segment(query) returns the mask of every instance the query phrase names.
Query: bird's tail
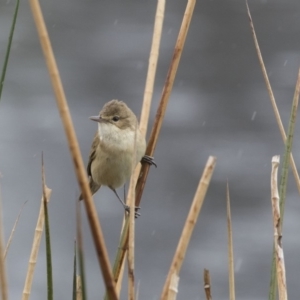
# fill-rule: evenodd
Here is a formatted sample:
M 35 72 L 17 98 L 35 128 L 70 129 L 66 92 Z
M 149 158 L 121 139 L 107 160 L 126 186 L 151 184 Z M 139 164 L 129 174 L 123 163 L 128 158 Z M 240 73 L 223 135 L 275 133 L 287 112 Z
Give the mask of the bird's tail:
M 90 176 L 89 184 L 92 195 L 96 193 L 99 189 L 102 186 L 100 185 L 99 185 L 93 181 L 91 177 Z M 78 200 L 81 201 L 79 200 L 83 200 L 83 196 L 82 193 L 81 193 Z

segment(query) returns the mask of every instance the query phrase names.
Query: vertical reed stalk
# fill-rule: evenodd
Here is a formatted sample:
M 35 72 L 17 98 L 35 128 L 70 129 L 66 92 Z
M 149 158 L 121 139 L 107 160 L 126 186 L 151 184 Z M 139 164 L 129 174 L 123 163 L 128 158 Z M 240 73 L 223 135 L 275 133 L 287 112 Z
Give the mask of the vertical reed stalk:
M 279 156 L 274 156 L 272 159 L 271 184 L 271 198 L 273 217 L 274 241 L 275 254 L 276 266 L 277 282 L 278 286 L 279 300 L 287 300 L 286 277 L 285 269 L 284 256 L 282 245 L 282 236 L 280 216 L 281 216 L 279 200 L 278 186 L 277 181 L 278 168 L 280 159 Z
M 210 270 L 204 269 L 204 275 L 203 273 L 204 279 L 204 288 L 206 299 L 207 300 L 212 300 L 211 291 L 211 283 L 209 271 Z
M 34 236 L 31 252 L 29 260 L 28 267 L 22 296 L 22 300 L 28 300 L 30 296 L 33 278 L 35 268 L 37 260 L 40 243 L 44 227 L 44 221 L 45 217 L 44 210 L 44 196 L 42 196 L 39 214 L 38 216 L 37 223 Z M 50 197 L 52 192 L 52 190 L 47 187 L 46 188 L 46 198 L 48 202 L 50 201 Z
M 169 98 L 173 85 L 178 66 L 189 27 L 193 12 L 196 0 L 188 0 L 187 6 L 185 12 L 181 26 L 178 36 L 170 66 L 165 83 L 160 102 L 156 115 L 155 122 L 151 133 L 146 152 L 147 155 L 152 156 L 154 152 L 166 110 Z M 128 221 L 126 221 L 122 232 L 120 242 L 115 260 L 114 267 L 113 266 L 114 276 L 115 280 L 118 281 L 122 264 L 125 256 L 126 250 L 126 246 L 128 242 Z M 135 205 L 138 206 L 140 205 L 141 198 L 149 170 L 149 164 L 143 164 L 138 181 L 136 188 L 136 199 Z
M 235 300 L 235 287 L 234 268 L 234 263 L 233 246 L 232 227 L 231 214 L 230 203 L 229 186 L 227 181 L 227 221 L 228 241 L 228 257 L 229 277 L 229 299 L 231 300 Z
M 76 176 L 83 195 L 84 201 L 89 223 L 93 238 L 99 263 L 102 273 L 107 292 L 111 300 L 117 300 L 118 298 L 115 288 L 115 283 L 113 279 L 109 258 L 105 244 L 104 238 L 95 206 L 93 202 L 84 165 L 70 114 L 56 62 L 51 45 L 42 12 L 38 0 L 30 0 L 31 7 L 46 62 L 54 91 L 59 111 L 64 127 L 71 155 L 73 160 Z
M 210 155 L 207 162 L 201 178 L 199 182 L 198 187 L 196 192 L 186 221 L 171 265 L 160 299 L 164 300 L 168 299 L 168 288 L 170 284 L 171 276 L 174 273 L 178 275 L 180 271 L 192 233 L 196 223 L 203 204 L 206 193 L 216 164 L 216 158 L 211 156 Z
M 274 95 L 272 89 L 267 73 L 264 63 L 256 35 L 250 11 L 247 0 L 246 1 L 246 5 L 252 33 L 256 50 L 263 75 L 272 106 L 274 111 L 275 116 L 284 144 L 286 141 L 286 135 L 281 119 Z M 300 194 L 300 181 L 299 176 L 295 162 L 292 154 L 291 152 L 290 156 L 292 171 L 295 179 L 299 194 Z

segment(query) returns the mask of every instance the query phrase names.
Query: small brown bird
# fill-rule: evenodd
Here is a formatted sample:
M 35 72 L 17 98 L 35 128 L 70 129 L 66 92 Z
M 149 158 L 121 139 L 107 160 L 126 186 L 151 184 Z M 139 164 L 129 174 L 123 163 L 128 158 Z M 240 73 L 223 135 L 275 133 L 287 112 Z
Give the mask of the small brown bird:
M 89 117 L 92 120 L 98 122 L 98 129 L 95 135 L 91 148 L 87 167 L 87 171 L 89 178 L 89 183 L 92 194 L 96 193 L 101 186 L 108 186 L 116 195 L 127 212 L 129 208 L 117 194 L 116 189 L 126 183 L 129 179 L 132 173 L 133 161 L 135 166 L 142 160 L 150 164 L 155 164 L 152 157 L 144 156 L 146 148 L 146 142 L 144 137 L 138 127 L 138 122 L 136 116 L 128 106 L 124 102 L 116 100 L 112 100 L 105 104 L 98 116 Z M 80 195 L 79 200 L 83 200 L 82 195 Z

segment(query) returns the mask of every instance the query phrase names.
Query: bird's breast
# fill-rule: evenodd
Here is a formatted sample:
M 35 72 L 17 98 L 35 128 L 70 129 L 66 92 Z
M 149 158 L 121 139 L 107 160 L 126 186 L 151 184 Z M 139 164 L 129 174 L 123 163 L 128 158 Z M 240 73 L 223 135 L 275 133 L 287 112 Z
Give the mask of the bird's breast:
M 125 184 L 125 182 L 131 177 L 134 155 L 134 142 L 135 136 L 134 131 L 127 129 L 121 130 L 115 126 L 116 129 L 110 127 L 108 128 L 105 126 L 113 126 L 111 125 L 101 124 L 101 131 L 99 130 L 99 135 L 100 141 L 94 160 L 91 165 L 91 172 L 93 180 L 98 184 L 112 187 L 113 188 L 117 188 Z M 138 131 L 136 142 L 136 150 L 135 165 L 140 161 L 145 152 L 145 140 Z

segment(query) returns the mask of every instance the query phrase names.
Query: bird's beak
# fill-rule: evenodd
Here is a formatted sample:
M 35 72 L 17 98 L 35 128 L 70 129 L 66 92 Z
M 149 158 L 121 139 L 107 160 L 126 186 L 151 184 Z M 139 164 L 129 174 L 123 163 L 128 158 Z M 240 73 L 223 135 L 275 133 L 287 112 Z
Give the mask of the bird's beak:
M 100 123 L 101 121 L 102 123 L 102 120 L 100 116 L 93 116 L 89 117 L 89 119 Z

